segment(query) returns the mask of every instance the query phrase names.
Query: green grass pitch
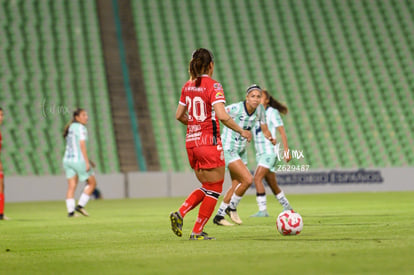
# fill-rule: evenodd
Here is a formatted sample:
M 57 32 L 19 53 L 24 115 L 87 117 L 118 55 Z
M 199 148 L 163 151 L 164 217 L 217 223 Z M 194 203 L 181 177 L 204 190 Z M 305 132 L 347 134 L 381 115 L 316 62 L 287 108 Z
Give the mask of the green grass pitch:
M 66 218 L 65 202 L 6 203 L 6 213 L 12 220 L 0 222 L 0 274 L 414 274 L 414 192 L 396 192 L 392 193 L 358 193 L 303 195 L 287 195 L 293 207 L 304 218 L 304 229 L 299 236 L 282 236 L 276 231 L 275 220 L 282 207 L 268 194 L 268 209 L 271 214 L 270 218 L 249 218 L 257 209 L 254 196 L 245 196 L 238 209 L 244 225 L 231 227 L 217 227 L 210 220 L 204 231 L 216 237 L 216 241 L 189 241 L 188 237 L 194 224 L 198 208 L 186 216 L 184 222 L 184 237 L 178 238 L 170 230 L 169 213 L 179 207 L 184 198 L 107 200 L 91 201 L 86 208 L 92 217 Z

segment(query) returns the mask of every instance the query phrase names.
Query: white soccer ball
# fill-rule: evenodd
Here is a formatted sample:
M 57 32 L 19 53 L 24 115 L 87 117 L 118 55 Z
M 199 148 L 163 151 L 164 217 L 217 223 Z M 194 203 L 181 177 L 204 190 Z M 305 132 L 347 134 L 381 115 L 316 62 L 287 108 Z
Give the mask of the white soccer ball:
M 303 220 L 300 214 L 295 212 L 292 210 L 286 210 L 279 214 L 279 215 L 276 222 L 277 230 L 283 235 L 296 235 L 300 233 L 302 231 L 303 227 Z

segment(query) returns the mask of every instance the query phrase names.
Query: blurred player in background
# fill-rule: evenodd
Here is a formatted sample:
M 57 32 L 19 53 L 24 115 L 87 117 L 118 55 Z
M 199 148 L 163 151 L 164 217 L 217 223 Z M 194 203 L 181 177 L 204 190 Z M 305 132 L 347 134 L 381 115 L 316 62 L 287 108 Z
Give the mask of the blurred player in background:
M 247 166 L 247 153 L 246 149 L 248 141 L 239 134 L 226 127 L 225 127 L 222 134 L 223 146 L 225 156 L 226 164 L 230 173 L 232 181 L 232 185 L 228 190 L 213 221 L 216 225 L 222 225 L 227 226 L 232 225 L 224 217 L 227 213 L 233 222 L 240 225 L 242 222 L 237 213 L 237 207 L 243 195 L 253 182 L 253 177 Z M 227 106 L 226 111 L 235 121 L 240 127 L 246 130 L 250 131 L 258 122 L 264 135 L 271 143 L 276 144 L 276 141 L 268 129 L 266 122 L 266 117 L 264 108 L 261 104 L 262 90 L 258 85 L 251 85 L 246 91 L 246 100 Z
M 88 121 L 88 116 L 86 111 L 80 108 L 79 108 L 74 111 L 72 120 L 65 127 L 63 136 L 66 141 L 66 148 L 63 160 L 63 166 L 65 170 L 68 181 L 68 188 L 66 198 L 66 204 L 68 213 L 68 217 L 75 217 L 75 210 L 85 216 L 89 216 L 88 215 L 84 208 L 88 202 L 96 186 L 96 181 L 93 170 L 94 165 L 88 157 L 87 150 L 88 133 L 85 126 Z M 77 205 L 75 208 L 75 201 L 74 197 L 76 188 L 78 183 L 78 180 L 87 182 L 83 192 L 80 197 Z
M 203 231 L 205 225 L 213 212 L 222 190 L 225 172 L 225 163 L 220 133 L 220 125 L 218 119 L 226 126 L 238 133 L 239 136 L 251 141 L 252 136 L 250 132 L 242 129 L 225 111 L 225 96 L 221 84 L 211 78 L 214 70 L 214 62 L 212 53 L 208 49 L 200 48 L 193 52 L 189 66 L 190 80 L 186 82 L 182 89 L 180 98 L 176 113 L 176 119 L 187 126 L 186 143 L 186 148 L 190 164 L 194 171 L 202 186 L 192 192 L 177 211 L 170 214 L 170 218 L 172 230 L 177 236 L 182 237 L 183 217 L 191 210 L 201 203 L 197 219 L 190 236 L 190 240 L 208 240 L 215 239 Z
M 0 158 L 0 220 L 5 220 L 9 219 L 4 215 L 4 205 L 5 201 L 4 190 L 5 189 L 4 184 L 4 175 L 2 163 Z M 0 125 L 2 125 L 3 119 L 3 111 L 1 107 L 0 108 Z M 2 138 L 1 131 L 0 134 L 0 157 L 1 157 Z
M 256 198 L 259 209 L 259 211 L 251 217 L 268 217 L 266 202 L 266 195 L 263 180 L 265 178 L 267 182 L 279 203 L 283 206 L 284 210 L 288 210 L 292 209 L 283 192 L 278 185 L 276 180 L 275 167 L 278 156 L 280 142 L 275 146 L 267 139 L 265 137 L 258 122 L 254 130 L 254 135 L 256 154 L 257 167 L 254 176 L 254 181 L 256 189 Z M 276 137 L 276 129 L 278 130 L 281 136 L 284 150 L 284 157 L 286 162 L 289 162 L 291 158 L 289 152 L 287 139 L 280 113 L 287 114 L 288 108 L 284 105 L 275 99 L 264 89 L 262 93 L 261 103 L 265 108 L 267 124 L 273 137 Z

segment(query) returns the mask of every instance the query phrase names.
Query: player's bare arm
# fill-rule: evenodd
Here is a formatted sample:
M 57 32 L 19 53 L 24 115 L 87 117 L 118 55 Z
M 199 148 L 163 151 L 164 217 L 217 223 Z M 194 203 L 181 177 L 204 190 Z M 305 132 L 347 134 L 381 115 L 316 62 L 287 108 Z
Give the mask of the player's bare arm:
M 285 157 L 285 161 L 288 162 L 291 160 L 291 155 L 288 153 L 289 151 L 288 143 L 286 133 L 284 127 L 285 126 L 279 126 L 277 128 L 281 136 L 284 149 L 285 154 L 283 155 L 288 157 Z
M 187 125 L 188 123 L 188 116 L 186 112 L 187 111 L 185 106 L 178 104 L 178 106 L 176 112 L 176 119 L 182 123 L 182 124 Z
M 82 154 L 84 158 L 86 165 L 86 171 L 89 171 L 90 169 L 90 164 L 87 153 L 86 144 L 85 140 L 81 140 L 80 142 L 80 146 Z
M 261 124 L 261 129 L 266 139 L 267 139 L 274 145 L 276 145 L 277 142 L 276 137 L 272 137 L 272 135 L 268 128 L 267 124 Z
M 220 102 L 214 105 L 214 109 L 219 120 L 227 127 L 239 133 L 242 137 L 246 138 L 249 143 L 252 139 L 252 135 L 250 131 L 242 129 L 228 114 L 225 110 L 224 103 Z

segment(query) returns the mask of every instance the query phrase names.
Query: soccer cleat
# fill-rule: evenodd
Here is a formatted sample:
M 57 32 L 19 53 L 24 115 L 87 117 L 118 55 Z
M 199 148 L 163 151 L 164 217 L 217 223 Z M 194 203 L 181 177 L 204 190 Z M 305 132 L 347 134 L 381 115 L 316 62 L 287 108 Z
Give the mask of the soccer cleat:
M 235 225 L 229 222 L 222 216 L 216 215 L 213 220 L 213 223 L 217 225 L 226 226 L 232 226 Z
M 202 232 L 199 234 L 191 233 L 189 240 L 214 240 L 217 238 L 213 237 L 209 237 L 207 233 L 203 232 Z
M 0 215 L 0 220 L 10 220 L 8 217 L 3 214 Z
M 75 210 L 84 216 L 88 217 L 89 215 L 86 211 L 82 206 L 78 205 L 79 206 L 76 206 Z
M 182 235 L 183 219 L 181 216 L 179 212 L 172 212 L 171 214 L 170 212 L 171 228 L 175 235 L 179 236 L 177 237 L 182 237 Z
M 69 214 L 68 212 L 68 218 L 72 218 L 79 217 L 79 215 L 78 214 L 74 212 L 70 212 Z
M 259 211 L 256 213 L 250 216 L 251 217 L 269 217 L 269 215 L 267 211 L 268 210 L 262 210 L 264 211 Z
M 241 223 L 242 225 L 242 221 L 239 217 L 236 209 L 233 209 L 229 207 L 227 207 L 225 211 L 230 217 L 233 222 L 240 225 Z

